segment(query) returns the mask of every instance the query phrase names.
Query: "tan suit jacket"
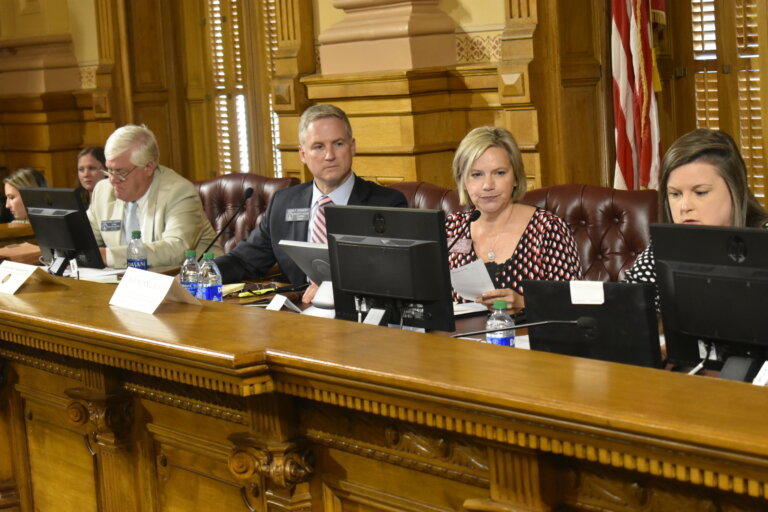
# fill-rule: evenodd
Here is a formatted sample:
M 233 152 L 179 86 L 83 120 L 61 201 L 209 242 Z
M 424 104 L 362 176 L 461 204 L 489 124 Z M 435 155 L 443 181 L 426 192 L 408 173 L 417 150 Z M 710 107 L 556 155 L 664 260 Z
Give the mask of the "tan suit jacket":
M 216 236 L 204 212 L 200 198 L 193 184 L 169 168 L 158 166 L 153 183 L 148 192 L 145 211 L 141 223 L 142 238 L 147 250 L 149 267 L 180 265 L 184 259 L 184 251 L 194 249 L 200 254 Z M 98 244 L 107 248 L 107 266 L 118 268 L 126 267 L 127 245 L 121 245 L 122 222 L 126 203 L 115 197 L 114 189 L 107 179 L 100 181 L 94 189 L 90 206 L 87 213 Z M 221 255 L 221 249 L 217 246 L 210 250 L 217 255 Z

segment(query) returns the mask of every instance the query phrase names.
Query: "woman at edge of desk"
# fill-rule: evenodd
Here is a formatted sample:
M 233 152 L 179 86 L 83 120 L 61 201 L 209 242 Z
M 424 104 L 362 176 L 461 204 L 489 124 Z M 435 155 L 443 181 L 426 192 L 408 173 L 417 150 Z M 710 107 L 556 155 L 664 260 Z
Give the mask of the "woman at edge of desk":
M 4 191 L 6 199 L 6 207 L 12 212 L 14 219 L 11 223 L 28 223 L 27 212 L 19 192 L 19 188 L 35 188 L 47 186 L 47 181 L 42 173 L 32 168 L 20 168 L 3 180 L 4 184 Z
M 19 188 L 35 188 L 47 186 L 47 182 L 43 174 L 36 170 L 29 168 L 20 168 L 3 180 L 6 199 L 6 207 L 14 214 L 14 219 L 10 224 L 28 223 L 27 211 L 19 192 Z M 0 259 L 9 259 L 16 262 L 32 264 L 38 263 L 41 253 L 38 246 L 27 242 L 19 243 L 0 248 Z
M 734 139 L 725 132 L 706 129 L 696 129 L 680 137 L 668 149 L 662 161 L 662 173 L 659 185 L 659 222 L 666 223 L 737 227 L 768 227 L 768 213 L 757 201 L 748 188 L 746 166 Z M 651 241 L 646 249 L 639 255 L 634 264 L 625 274 L 624 280 L 628 282 L 639 282 L 656 283 L 655 260 Z M 656 304 L 658 309 L 658 289 L 656 295 Z
M 496 289 L 484 292 L 477 300 L 490 307 L 494 300 L 505 300 L 512 311 L 520 311 L 524 306 L 522 281 L 527 279 L 546 280 L 575 280 L 581 277 L 581 267 L 572 233 L 564 221 L 549 211 L 519 203 L 526 190 L 526 178 L 520 151 L 511 133 L 504 128 L 486 126 L 476 128 L 469 132 L 460 143 L 453 161 L 453 175 L 462 205 L 467 204 L 473 207 L 468 211 L 452 214 L 446 221 L 446 233 L 450 244 L 458 237 L 448 256 L 451 270 L 479 259 L 484 262 Z

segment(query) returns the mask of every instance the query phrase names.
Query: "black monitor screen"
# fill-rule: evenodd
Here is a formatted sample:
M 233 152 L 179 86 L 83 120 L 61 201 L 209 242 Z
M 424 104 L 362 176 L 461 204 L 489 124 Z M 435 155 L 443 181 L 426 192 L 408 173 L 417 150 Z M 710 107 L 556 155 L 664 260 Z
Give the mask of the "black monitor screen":
M 52 272 L 62 274 L 68 260 L 75 258 L 80 266 L 95 268 L 103 268 L 104 264 L 86 213 L 82 197 L 77 189 L 55 188 L 21 188 L 20 193 L 27 210 L 29 220 L 35 233 L 35 237 L 43 252 L 54 252 L 54 261 L 52 265 Z
M 360 311 L 373 307 L 385 309 L 388 315 L 387 322 L 427 329 L 454 331 L 454 325 L 443 211 L 435 210 L 350 206 L 330 206 L 325 209 L 334 294 L 336 317 L 352 320 L 358 319 Z
M 707 351 L 714 349 L 719 359 L 727 365 L 730 357 L 751 359 L 758 364 L 765 360 L 768 353 L 768 314 L 766 314 L 765 301 L 768 296 L 768 230 L 756 228 L 738 228 L 653 224 L 651 230 L 668 358 L 674 364 L 691 366 L 699 362 Z M 748 374 L 754 374 L 756 369 L 753 364 Z

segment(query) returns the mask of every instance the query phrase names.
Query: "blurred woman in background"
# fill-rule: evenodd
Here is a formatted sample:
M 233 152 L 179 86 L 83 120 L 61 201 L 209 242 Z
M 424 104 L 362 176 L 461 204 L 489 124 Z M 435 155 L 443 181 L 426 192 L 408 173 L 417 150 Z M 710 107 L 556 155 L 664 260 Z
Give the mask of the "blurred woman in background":
M 78 155 L 77 165 L 79 188 L 87 209 L 90 202 L 90 198 L 94 188 L 98 182 L 107 177 L 104 173 L 106 168 L 104 148 L 96 146 L 91 146 L 83 149 Z
M 19 188 L 29 188 L 46 187 L 47 183 L 44 175 L 40 172 L 31 168 L 20 168 L 9 176 L 4 179 L 4 189 L 6 200 L 6 206 L 12 213 L 14 217 L 14 222 L 28 222 L 27 216 L 27 212 L 19 192 Z

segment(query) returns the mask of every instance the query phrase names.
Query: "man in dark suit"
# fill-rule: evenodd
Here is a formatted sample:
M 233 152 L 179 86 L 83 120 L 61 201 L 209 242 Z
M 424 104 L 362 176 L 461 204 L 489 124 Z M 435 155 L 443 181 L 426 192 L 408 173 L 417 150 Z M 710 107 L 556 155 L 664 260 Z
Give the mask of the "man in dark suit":
M 359 178 L 352 171 L 352 160 L 355 153 L 355 143 L 347 116 L 341 109 L 332 105 L 323 104 L 310 107 L 303 113 L 299 122 L 299 157 L 313 175 L 315 180 L 279 191 L 274 195 L 260 225 L 251 232 L 247 239 L 241 242 L 229 253 L 215 259 L 225 283 L 261 278 L 277 262 L 285 276 L 294 284 L 307 283 L 306 276 L 278 244 L 282 239 L 325 242 L 324 206 L 328 204 L 341 205 L 360 205 L 394 207 L 406 207 L 406 200 L 402 193 Z M 312 291 L 304 296 L 306 301 L 313 295 Z

